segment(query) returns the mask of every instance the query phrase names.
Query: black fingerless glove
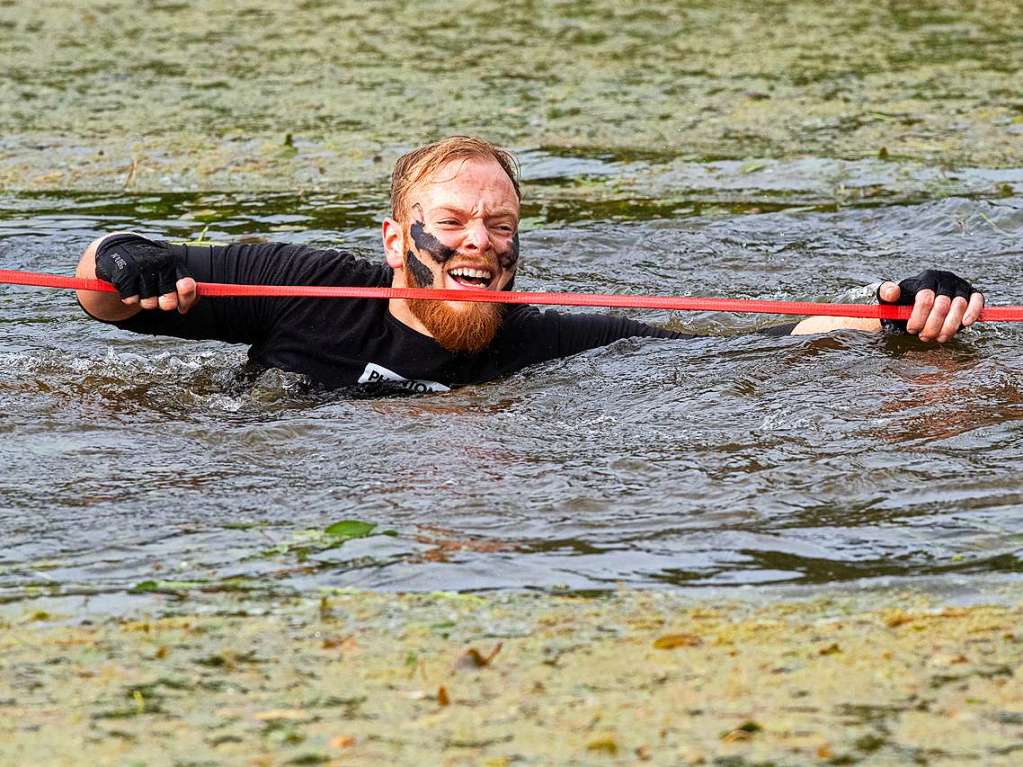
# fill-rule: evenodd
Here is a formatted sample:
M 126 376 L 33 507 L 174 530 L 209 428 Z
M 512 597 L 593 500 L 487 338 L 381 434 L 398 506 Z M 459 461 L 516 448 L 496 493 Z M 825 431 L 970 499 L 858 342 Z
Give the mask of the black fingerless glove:
M 122 299 L 137 295 L 141 299 L 154 297 L 176 291 L 176 282 L 180 279 L 193 276 L 168 244 L 150 240 L 139 235 L 127 234 L 105 238 L 96 251 L 96 276 L 114 285 Z
M 960 296 L 968 301 L 975 290 L 970 283 L 951 272 L 936 270 L 926 270 L 917 275 L 899 282 L 900 295 L 895 305 L 913 306 L 918 292 L 929 289 L 933 290 L 936 296 L 944 295 L 954 299 Z M 906 332 L 907 321 L 882 319 L 881 324 L 883 329 L 888 332 L 902 334 Z M 879 287 L 877 293 L 877 303 L 891 303 L 881 300 Z

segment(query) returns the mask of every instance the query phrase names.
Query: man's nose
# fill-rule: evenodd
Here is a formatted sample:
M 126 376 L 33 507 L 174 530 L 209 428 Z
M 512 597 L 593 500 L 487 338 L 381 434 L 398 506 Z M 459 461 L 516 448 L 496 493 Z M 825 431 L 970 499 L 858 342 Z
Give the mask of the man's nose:
M 467 249 L 472 250 L 485 251 L 490 245 L 490 240 L 489 233 L 485 225 L 482 221 L 477 221 L 469 224 L 466 235 L 465 244 Z

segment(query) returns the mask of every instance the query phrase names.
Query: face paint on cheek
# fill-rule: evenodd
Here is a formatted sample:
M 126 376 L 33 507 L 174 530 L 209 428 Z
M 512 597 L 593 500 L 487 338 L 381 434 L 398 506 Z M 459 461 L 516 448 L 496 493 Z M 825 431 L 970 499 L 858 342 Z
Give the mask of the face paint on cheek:
M 407 267 L 416 287 L 427 288 L 433 286 L 434 280 L 433 272 L 426 265 L 421 262 L 410 249 L 407 253 Z
M 500 266 L 506 270 L 510 270 L 515 267 L 519 258 L 519 236 L 517 232 L 513 237 L 509 250 L 499 256 Z
M 410 234 L 418 250 L 427 253 L 437 264 L 443 264 L 456 254 L 456 250 L 443 245 L 436 237 L 425 230 L 422 222 L 416 221 L 410 225 Z

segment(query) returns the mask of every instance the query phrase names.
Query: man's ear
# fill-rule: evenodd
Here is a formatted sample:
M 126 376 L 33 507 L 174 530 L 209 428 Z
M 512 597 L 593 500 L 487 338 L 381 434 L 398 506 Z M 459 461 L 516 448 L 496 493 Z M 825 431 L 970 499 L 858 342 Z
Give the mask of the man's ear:
M 382 237 L 386 263 L 393 269 L 397 270 L 404 267 L 404 255 L 403 250 L 404 244 L 403 227 L 395 220 L 391 218 L 385 218 L 382 225 Z

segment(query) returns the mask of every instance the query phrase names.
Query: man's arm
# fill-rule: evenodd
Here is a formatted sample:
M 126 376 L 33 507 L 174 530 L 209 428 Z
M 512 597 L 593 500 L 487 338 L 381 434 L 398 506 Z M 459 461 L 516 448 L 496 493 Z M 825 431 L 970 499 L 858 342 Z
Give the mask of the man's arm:
M 196 284 L 202 282 L 259 285 L 381 285 L 389 276 L 388 270 L 342 251 L 322 250 L 303 245 L 270 242 L 215 245 L 173 244 L 131 233 L 116 233 L 99 239 L 87 248 L 79 263 L 78 274 L 83 277 L 96 276 L 112 283 L 120 294 L 78 292 L 82 307 L 91 317 L 133 332 L 197 340 L 214 340 L 255 345 L 264 343 L 279 326 L 280 319 L 310 299 L 274 297 L 225 297 L 197 301 Z
M 593 348 L 604 346 L 618 339 L 631 337 L 688 338 L 693 336 L 654 327 L 641 322 L 611 315 L 563 314 L 550 310 L 543 312 L 532 306 L 514 308 L 506 317 L 506 323 L 514 328 L 519 339 L 517 346 L 530 349 L 533 356 L 530 363 L 568 356 Z M 967 327 L 977 320 L 984 305 L 984 295 L 973 290 L 969 283 L 949 272 L 928 270 L 899 283 L 885 282 L 879 287 L 877 295 L 882 302 L 914 306 L 911 317 L 906 323 L 892 323 L 925 341 L 947 342 L 962 326 Z M 759 331 L 772 335 L 800 335 L 825 333 L 845 328 L 878 333 L 882 328 L 881 320 L 872 319 L 814 316 L 795 324 Z
M 930 270 L 897 284 L 891 281 L 882 283 L 878 290 L 878 298 L 885 303 L 914 306 L 911 316 L 905 325 L 905 332 L 916 335 L 921 340 L 943 343 L 951 339 L 959 329 L 971 326 L 978 318 L 984 306 L 984 295 L 972 289 L 969 283 L 951 273 Z M 881 321 L 874 319 L 813 316 L 802 321 L 792 330 L 792 335 L 816 334 L 842 329 L 851 329 L 878 332 L 882 329 Z

